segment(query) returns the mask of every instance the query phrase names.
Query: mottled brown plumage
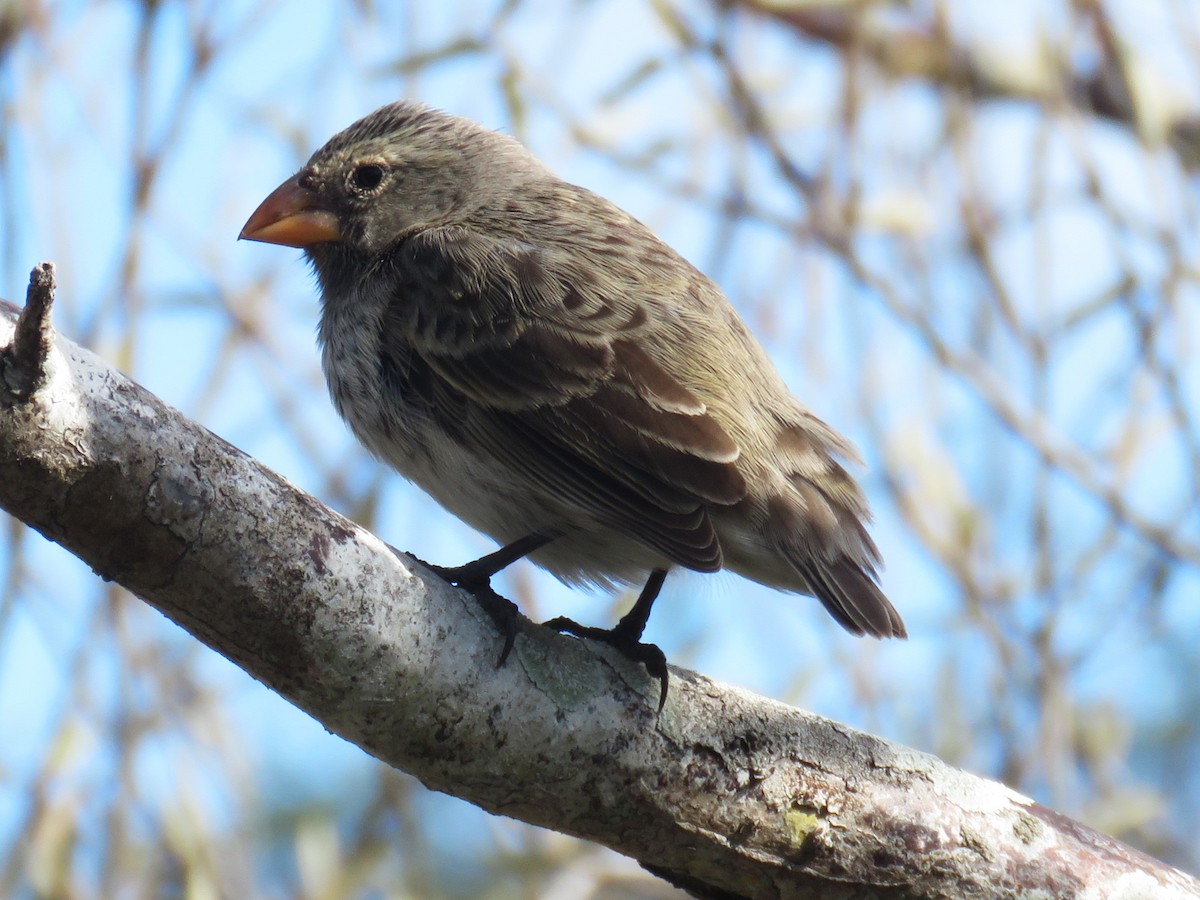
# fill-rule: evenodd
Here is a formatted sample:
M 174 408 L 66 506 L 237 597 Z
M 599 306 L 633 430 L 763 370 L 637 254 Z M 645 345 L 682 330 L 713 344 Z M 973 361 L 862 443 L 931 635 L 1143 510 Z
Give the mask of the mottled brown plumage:
M 864 526 L 870 515 L 860 489 L 838 460 L 854 457 L 852 446 L 792 397 L 765 353 L 715 285 L 633 218 L 603 198 L 558 179 L 513 139 L 412 101 L 383 107 L 334 137 L 254 213 L 242 236 L 304 247 L 321 283 L 323 364 L 335 405 L 364 445 L 464 520 L 505 544 L 535 533 L 549 538 L 530 558 L 570 583 L 630 584 L 677 565 L 706 573 L 725 567 L 763 584 L 816 596 L 840 624 L 857 635 L 904 636 L 904 625 L 875 582 L 878 554 Z

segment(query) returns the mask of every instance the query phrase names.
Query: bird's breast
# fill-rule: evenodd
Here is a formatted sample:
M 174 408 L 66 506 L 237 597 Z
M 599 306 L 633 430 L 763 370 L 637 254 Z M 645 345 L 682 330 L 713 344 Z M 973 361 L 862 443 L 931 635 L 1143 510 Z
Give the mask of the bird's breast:
M 358 438 L 375 454 L 407 474 L 405 461 L 430 442 L 424 432 L 429 426 L 430 374 L 388 316 L 390 297 L 369 287 L 339 298 L 325 298 L 319 330 L 323 370 L 334 406 Z

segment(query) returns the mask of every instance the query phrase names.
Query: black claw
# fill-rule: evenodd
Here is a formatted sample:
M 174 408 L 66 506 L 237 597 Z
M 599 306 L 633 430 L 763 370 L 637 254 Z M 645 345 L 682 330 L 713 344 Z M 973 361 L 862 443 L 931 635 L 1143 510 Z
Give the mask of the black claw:
M 656 677 L 660 684 L 660 697 L 656 712 L 660 715 L 664 707 L 667 697 L 669 682 L 668 664 L 664 653 L 658 645 L 643 643 L 638 645 L 645 649 L 647 655 L 641 659 L 650 677 Z
M 661 713 L 667 698 L 669 682 L 668 666 L 664 652 L 656 644 L 640 642 L 640 636 L 618 626 L 610 630 L 582 625 L 566 617 L 560 616 L 542 623 L 544 627 L 586 639 L 598 641 L 612 646 L 628 658 L 643 665 L 650 676 L 657 679 L 660 684 L 660 697 L 656 712 Z
M 513 648 L 516 637 L 520 630 L 522 616 L 517 605 L 487 586 L 472 592 L 504 638 L 504 644 L 496 665 L 497 669 L 501 668 L 506 662 Z
M 470 593 L 492 620 L 505 640 L 496 665 L 497 670 L 505 664 L 514 646 L 515 639 L 521 628 L 522 615 L 515 603 L 499 594 L 490 586 L 491 573 L 473 563 L 455 567 L 447 567 L 431 564 L 413 557 L 445 581 Z

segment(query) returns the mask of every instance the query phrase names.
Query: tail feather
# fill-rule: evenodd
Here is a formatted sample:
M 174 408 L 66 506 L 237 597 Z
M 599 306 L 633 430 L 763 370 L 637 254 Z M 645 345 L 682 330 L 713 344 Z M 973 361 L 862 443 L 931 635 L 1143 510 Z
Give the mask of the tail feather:
M 810 558 L 799 558 L 799 554 L 789 554 L 789 558 L 803 576 L 813 593 L 837 622 L 854 635 L 868 635 L 881 638 L 891 637 L 906 638 L 907 632 L 901 617 L 876 583 L 872 573 L 844 556 L 832 562 Z

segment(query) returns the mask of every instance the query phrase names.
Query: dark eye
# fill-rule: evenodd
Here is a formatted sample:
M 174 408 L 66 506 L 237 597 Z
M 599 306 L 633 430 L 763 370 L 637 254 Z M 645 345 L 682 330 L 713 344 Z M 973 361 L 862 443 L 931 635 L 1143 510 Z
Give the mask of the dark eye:
M 372 191 L 380 185 L 384 176 L 384 170 L 382 166 L 375 164 L 364 164 L 353 169 L 350 176 L 351 183 L 355 189 L 365 192 Z

